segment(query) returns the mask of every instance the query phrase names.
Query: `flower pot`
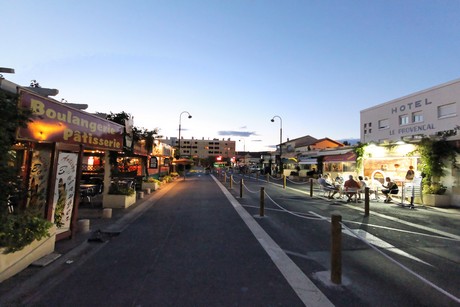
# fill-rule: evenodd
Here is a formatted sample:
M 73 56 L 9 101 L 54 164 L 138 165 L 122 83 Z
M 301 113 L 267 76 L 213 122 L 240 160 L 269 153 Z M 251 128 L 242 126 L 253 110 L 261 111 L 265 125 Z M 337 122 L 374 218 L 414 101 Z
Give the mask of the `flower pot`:
M 48 230 L 51 237 L 45 237 L 40 240 L 36 240 L 21 250 L 12 253 L 4 254 L 3 253 L 5 249 L 0 247 L 0 282 L 1 282 L 15 275 L 26 268 L 32 263 L 45 256 L 53 252 L 55 247 L 56 235 L 56 228 L 54 225 Z
M 423 202 L 425 205 L 439 207 L 450 207 L 451 203 L 451 199 L 450 195 L 427 194 L 424 194 L 423 197 Z
M 132 205 L 136 202 L 136 193 L 132 194 L 134 195 L 124 195 L 108 194 L 104 194 L 103 197 L 103 208 L 127 208 Z
M 158 189 L 159 188 L 159 184 L 155 182 L 142 182 L 142 190 L 144 190 L 148 188 L 150 188 L 151 191 L 154 191 Z

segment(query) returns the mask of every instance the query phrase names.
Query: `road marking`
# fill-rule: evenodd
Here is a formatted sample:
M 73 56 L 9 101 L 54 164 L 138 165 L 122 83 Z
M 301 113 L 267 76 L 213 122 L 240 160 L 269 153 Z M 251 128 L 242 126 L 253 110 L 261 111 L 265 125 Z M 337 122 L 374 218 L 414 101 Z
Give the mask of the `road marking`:
M 446 232 L 432 228 L 425 226 L 406 221 L 400 219 L 395 217 L 392 217 L 382 214 L 373 211 L 372 214 L 377 216 L 403 224 L 427 231 L 441 235 L 450 238 L 457 240 L 460 240 L 460 236 Z M 360 211 L 362 211 L 362 208 L 357 208 L 349 206 L 348 208 Z
M 404 251 L 377 237 L 361 229 L 350 229 L 352 230 L 344 229 L 343 232 L 345 234 L 354 237 L 358 236 L 360 238 L 374 245 L 397 254 L 419 262 L 427 265 L 432 267 L 434 266 Z
M 278 268 L 289 284 L 298 296 L 301 301 L 307 306 L 334 306 L 331 302 L 287 255 L 279 246 L 263 229 L 254 219 L 239 203 L 223 185 L 212 175 L 213 179 L 220 188 L 229 201 L 269 256 Z

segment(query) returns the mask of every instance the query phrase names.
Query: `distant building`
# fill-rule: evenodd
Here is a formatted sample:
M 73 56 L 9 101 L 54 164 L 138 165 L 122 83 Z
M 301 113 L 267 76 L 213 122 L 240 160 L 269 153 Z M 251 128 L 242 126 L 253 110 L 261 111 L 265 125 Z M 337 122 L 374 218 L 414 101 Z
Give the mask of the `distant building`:
M 180 157 L 187 157 L 204 159 L 210 157 L 216 157 L 220 156 L 223 158 L 234 158 L 236 153 L 235 150 L 235 141 L 231 140 L 230 138 L 226 139 L 216 139 L 218 138 L 204 140 L 204 138 L 200 139 L 187 139 L 181 138 L 180 147 Z M 179 148 L 179 143 L 177 137 L 172 137 L 168 139 L 161 139 L 161 142 L 168 144 L 177 148 Z

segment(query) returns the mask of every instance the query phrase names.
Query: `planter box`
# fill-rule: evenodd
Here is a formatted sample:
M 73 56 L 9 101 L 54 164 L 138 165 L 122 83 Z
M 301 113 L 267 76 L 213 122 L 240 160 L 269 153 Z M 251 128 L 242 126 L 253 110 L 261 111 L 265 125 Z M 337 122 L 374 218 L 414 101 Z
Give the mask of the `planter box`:
M 25 247 L 21 250 L 16 252 L 7 254 L 3 254 L 4 248 L 0 248 L 0 283 L 5 280 L 13 276 L 23 270 L 27 267 L 32 263 L 45 256 L 53 252 L 55 247 L 56 235 L 56 228 L 57 227 L 53 226 L 49 229 L 50 237 L 46 237 L 38 241 L 36 240 L 29 245 Z
M 142 182 L 142 190 L 144 190 L 148 188 L 150 188 L 151 191 L 154 191 L 158 189 L 159 188 L 159 184 L 154 182 Z
M 124 195 L 104 194 L 103 197 L 103 208 L 127 208 L 132 205 L 136 202 L 136 193 L 134 193 L 134 194 L 130 196 Z
M 449 195 L 444 195 L 428 194 L 424 194 L 423 197 L 423 202 L 425 205 L 439 207 L 450 207 L 451 205 L 451 196 Z

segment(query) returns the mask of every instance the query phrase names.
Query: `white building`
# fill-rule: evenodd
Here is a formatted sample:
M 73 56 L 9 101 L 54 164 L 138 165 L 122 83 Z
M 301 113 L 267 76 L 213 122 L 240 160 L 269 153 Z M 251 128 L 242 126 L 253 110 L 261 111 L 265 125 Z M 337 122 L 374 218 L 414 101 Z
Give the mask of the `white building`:
M 235 141 L 228 139 L 222 139 L 220 140 L 216 138 L 212 139 L 188 139 L 181 138 L 180 145 L 180 156 L 183 157 L 199 158 L 204 159 L 204 158 L 221 156 L 223 158 L 231 158 L 235 157 Z M 161 141 L 177 148 L 179 147 L 178 137 L 172 137 L 168 139 L 162 139 Z
M 386 141 L 390 142 L 394 142 L 402 140 L 406 141 L 419 138 L 422 136 L 432 136 L 436 135 L 440 132 L 452 130 L 460 124 L 459 112 L 458 107 L 460 99 L 460 79 L 453 81 L 411 94 L 361 111 L 360 120 L 360 138 L 362 143 L 374 142 L 381 143 Z M 451 136 L 448 140 L 460 140 L 460 133 L 455 136 Z

